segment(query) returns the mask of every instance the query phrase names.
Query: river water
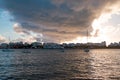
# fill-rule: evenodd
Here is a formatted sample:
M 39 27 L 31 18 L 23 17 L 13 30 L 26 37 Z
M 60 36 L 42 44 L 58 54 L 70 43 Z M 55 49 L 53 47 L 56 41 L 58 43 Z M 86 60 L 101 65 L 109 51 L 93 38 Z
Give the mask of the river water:
M 85 53 L 83 50 L 75 49 L 68 49 L 63 52 L 61 50 L 57 49 L 49 50 L 51 49 L 30 49 L 31 53 L 22 53 L 23 50 L 22 49 L 20 50 L 16 50 L 13 52 L 2 52 L 0 49 L 0 80 L 120 80 L 120 50 L 118 49 L 96 49 L 90 50 L 90 52 L 89 53 Z

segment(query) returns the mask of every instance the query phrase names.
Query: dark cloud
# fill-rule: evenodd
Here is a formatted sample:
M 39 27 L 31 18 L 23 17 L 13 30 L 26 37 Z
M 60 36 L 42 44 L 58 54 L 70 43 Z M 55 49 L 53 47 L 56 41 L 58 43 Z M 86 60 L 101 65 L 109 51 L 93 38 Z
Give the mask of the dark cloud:
M 22 27 L 20 24 L 17 23 L 13 25 L 13 27 L 15 31 L 16 32 L 21 34 L 25 34 L 30 35 L 30 33 L 27 29 L 23 28 Z
M 119 0 L 4 0 L 5 6 L 6 6 L 5 9 L 6 9 L 14 16 L 14 20 L 20 24 L 22 29 L 15 28 L 16 32 L 22 31 L 25 33 L 29 32 L 30 31 L 37 33 L 41 33 L 46 37 L 47 35 L 48 39 L 52 39 L 51 40 L 53 39 L 57 41 L 62 40 L 70 40 L 79 36 L 85 36 L 86 34 L 87 29 L 89 29 L 90 33 L 93 30 L 91 26 L 92 23 L 94 19 L 98 18 L 101 14 L 104 10 L 104 12 L 111 11 L 111 9 L 105 8 L 111 6 L 117 2 L 119 2 Z
M 3 8 L 4 5 L 3 0 L 0 0 L 0 9 Z

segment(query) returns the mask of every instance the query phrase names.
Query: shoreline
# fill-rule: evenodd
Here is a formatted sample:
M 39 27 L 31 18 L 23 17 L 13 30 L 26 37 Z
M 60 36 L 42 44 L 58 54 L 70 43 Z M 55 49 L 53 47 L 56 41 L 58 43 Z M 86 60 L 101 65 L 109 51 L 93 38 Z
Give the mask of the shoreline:
M 51 50 L 55 50 L 59 49 L 58 50 L 63 48 L 7 48 L 8 49 L 34 49 L 35 50 L 39 49 L 46 50 L 44 49 L 48 50 L 46 49 Z M 88 48 L 91 49 L 120 49 L 120 48 Z M 81 50 L 85 48 L 64 48 L 66 50 L 75 49 L 73 50 L 77 49 L 80 49 Z M 5 48 L 0 48 L 0 50 L 5 49 Z

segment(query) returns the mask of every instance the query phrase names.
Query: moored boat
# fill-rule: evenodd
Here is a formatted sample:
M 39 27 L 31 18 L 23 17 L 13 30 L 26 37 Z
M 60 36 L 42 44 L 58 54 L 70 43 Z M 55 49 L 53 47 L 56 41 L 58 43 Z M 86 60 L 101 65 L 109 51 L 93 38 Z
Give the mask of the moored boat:
M 2 52 L 14 52 L 14 50 L 10 49 L 2 49 Z

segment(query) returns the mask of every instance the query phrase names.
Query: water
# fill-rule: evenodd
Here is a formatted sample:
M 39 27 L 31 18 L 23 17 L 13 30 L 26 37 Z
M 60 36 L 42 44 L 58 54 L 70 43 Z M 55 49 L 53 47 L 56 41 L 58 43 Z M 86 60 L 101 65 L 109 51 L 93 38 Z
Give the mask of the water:
M 41 49 L 37 49 L 35 50 L 31 50 L 31 53 L 22 53 L 23 50 L 15 50 L 15 52 L 2 52 L 0 49 L 0 80 L 120 80 L 120 50 L 118 49 L 98 49 L 92 50 L 88 53 L 83 52 L 83 50 L 76 49 L 66 50 L 63 52 L 60 50 L 51 50 Z

